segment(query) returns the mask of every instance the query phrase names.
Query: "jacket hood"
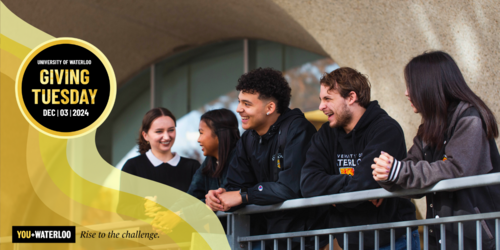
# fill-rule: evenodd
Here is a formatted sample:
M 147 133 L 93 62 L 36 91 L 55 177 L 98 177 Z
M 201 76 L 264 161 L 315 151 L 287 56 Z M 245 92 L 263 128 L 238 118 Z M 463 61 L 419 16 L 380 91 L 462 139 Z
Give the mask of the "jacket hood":
M 450 134 L 452 129 L 453 129 L 458 120 L 462 113 L 470 107 L 473 105 L 463 101 L 460 101 L 456 107 L 453 107 L 453 109 L 448 111 L 449 112 L 453 112 L 451 119 L 448 123 L 447 134 Z M 453 105 L 454 106 L 457 104 Z
M 363 132 L 375 123 L 373 122 L 384 116 L 388 117 L 388 114 L 379 106 L 378 101 L 373 101 L 369 103 L 369 104 L 364 113 L 353 129 L 353 130 L 348 133 L 345 132 L 344 128 L 340 127 L 336 128 L 339 136 L 342 137 L 351 139 L 350 148 L 351 146 L 354 153 L 355 151 L 359 140 L 367 134 Z M 336 137 L 336 144 L 340 138 Z M 348 145 L 343 145 L 346 146 Z
M 364 113 L 358 122 L 355 126 L 352 132 L 355 131 L 360 131 L 366 129 L 372 122 L 373 121 L 377 119 L 381 116 L 385 116 L 388 115 L 380 106 L 377 101 L 373 101 L 371 102 L 370 102 Z M 344 129 L 339 127 L 338 130 L 345 134 L 345 133 Z
M 457 102 L 451 103 L 448 107 L 448 122 L 446 132 L 447 135 L 450 135 L 455 126 L 458 121 L 459 117 L 470 107 L 472 106 L 471 104 L 463 101 L 459 101 L 461 102 Z M 422 148 L 424 148 L 428 146 L 428 142 L 422 141 Z
M 257 137 L 255 138 L 260 138 L 261 141 L 267 141 L 271 139 L 278 131 L 279 133 L 279 129 L 282 123 L 290 117 L 295 116 L 303 115 L 302 111 L 300 109 L 296 108 L 292 110 L 289 108 L 287 108 L 284 113 L 279 116 L 277 120 L 269 129 L 263 136 L 259 136 L 255 130 L 252 130 L 252 135 Z

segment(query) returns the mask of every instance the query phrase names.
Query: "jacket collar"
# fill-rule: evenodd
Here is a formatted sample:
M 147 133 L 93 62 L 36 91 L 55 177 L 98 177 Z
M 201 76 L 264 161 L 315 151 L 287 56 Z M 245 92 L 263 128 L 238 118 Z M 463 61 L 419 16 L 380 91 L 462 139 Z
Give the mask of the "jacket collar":
M 448 124 L 447 133 L 449 136 L 452 131 L 451 131 L 455 126 L 455 125 L 458 121 L 458 119 L 462 113 L 470 107 L 473 106 L 467 102 L 461 101 L 460 102 L 456 107 L 453 112 L 450 122 Z
M 344 129 L 340 127 L 336 128 L 339 133 L 342 134 L 346 135 L 350 135 L 354 133 L 354 131 L 362 131 L 371 125 L 372 122 L 377 119 L 381 116 L 388 115 L 380 106 L 377 101 L 371 101 L 367 107 L 365 111 L 350 133 L 346 134 Z
M 284 120 L 291 116 L 303 114 L 301 110 L 297 108 L 296 108 L 292 110 L 289 108 L 287 108 L 284 113 L 279 116 L 277 120 L 269 129 L 264 135 L 260 136 L 259 136 L 255 130 L 252 130 L 252 134 L 255 138 L 259 138 L 259 142 L 267 141 L 271 139 L 279 130 L 280 127 Z

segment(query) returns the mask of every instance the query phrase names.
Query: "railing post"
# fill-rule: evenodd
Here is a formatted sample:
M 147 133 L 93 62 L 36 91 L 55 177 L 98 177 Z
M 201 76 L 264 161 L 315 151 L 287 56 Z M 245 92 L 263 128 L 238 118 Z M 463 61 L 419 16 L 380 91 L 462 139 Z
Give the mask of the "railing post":
M 250 216 L 241 214 L 229 214 L 228 217 L 230 227 L 228 229 L 227 239 L 232 250 L 241 250 L 246 249 L 247 243 L 238 243 L 238 237 L 246 236 L 250 236 Z

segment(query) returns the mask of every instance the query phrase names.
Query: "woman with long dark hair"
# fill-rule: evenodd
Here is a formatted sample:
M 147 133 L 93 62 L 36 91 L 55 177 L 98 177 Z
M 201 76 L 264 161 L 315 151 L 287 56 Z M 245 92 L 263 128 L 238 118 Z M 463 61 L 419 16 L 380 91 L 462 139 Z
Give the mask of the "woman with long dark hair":
M 234 157 L 235 146 L 240 137 L 240 133 L 238 129 L 238 122 L 234 113 L 226 109 L 219 109 L 209 111 L 202 115 L 199 126 L 200 135 L 198 141 L 206 158 L 199 169 L 196 172 L 188 192 L 190 194 L 204 202 L 205 202 L 205 196 L 209 190 L 216 190 L 219 188 L 224 188 L 226 184 L 226 176 L 229 163 Z M 216 204 L 207 204 L 213 211 L 217 211 Z
M 373 178 L 389 191 L 400 189 L 423 188 L 431 186 L 444 179 L 500 172 L 500 156 L 494 138 L 498 137 L 498 127 L 494 115 L 484 102 L 470 89 L 457 65 L 450 55 L 444 52 L 438 51 L 420 55 L 412 59 L 405 67 L 404 74 L 407 88 L 406 93 L 414 112 L 422 115 L 422 122 L 406 158 L 400 162 L 384 152 L 373 163 Z M 427 218 L 437 218 L 449 216 L 495 212 L 500 210 L 500 185 L 495 185 L 451 191 L 447 191 L 427 194 Z M 463 249 L 476 249 L 476 241 L 482 244 L 483 249 L 494 249 L 495 241 L 493 235 L 495 222 L 482 220 L 481 224 L 482 230 L 482 238 L 477 240 L 475 222 L 463 222 Z M 446 249 L 458 249 L 458 227 L 456 223 L 447 223 L 446 228 Z M 429 230 L 429 249 L 439 249 L 442 242 L 439 225 L 435 226 L 430 225 Z

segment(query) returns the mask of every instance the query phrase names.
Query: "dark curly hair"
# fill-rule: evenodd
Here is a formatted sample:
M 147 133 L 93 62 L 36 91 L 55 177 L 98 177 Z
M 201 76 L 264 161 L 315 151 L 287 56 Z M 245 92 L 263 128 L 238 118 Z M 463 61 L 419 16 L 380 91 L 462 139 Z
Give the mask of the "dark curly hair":
M 251 94 L 258 93 L 259 95 L 259 99 L 270 99 L 276 102 L 277 110 L 278 113 L 283 114 L 290 104 L 291 94 L 291 89 L 280 71 L 269 68 L 258 68 L 256 69 L 244 74 L 238 79 L 238 85 L 236 86 L 236 90 Z

